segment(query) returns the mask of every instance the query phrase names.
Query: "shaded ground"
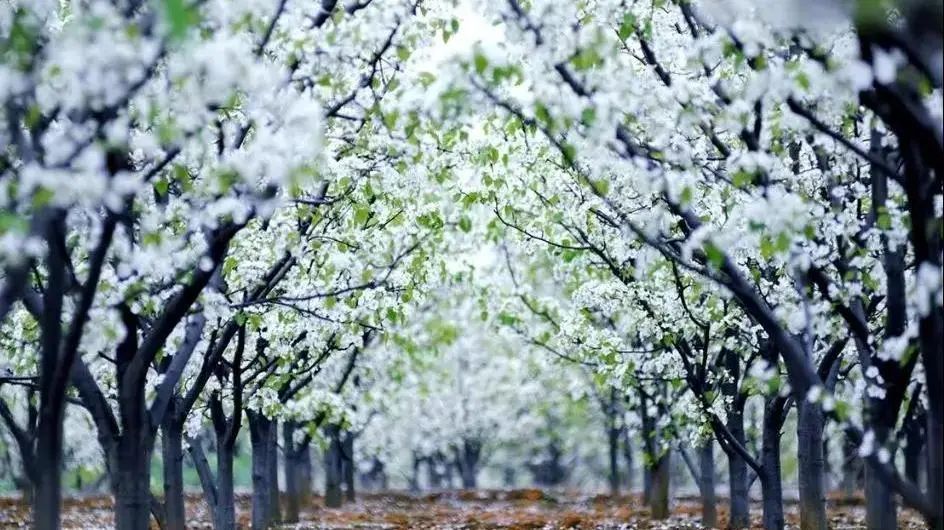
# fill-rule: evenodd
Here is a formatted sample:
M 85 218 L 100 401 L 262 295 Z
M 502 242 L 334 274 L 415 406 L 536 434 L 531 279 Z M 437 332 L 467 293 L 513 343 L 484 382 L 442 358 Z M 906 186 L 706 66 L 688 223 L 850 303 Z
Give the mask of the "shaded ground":
M 395 493 L 362 495 L 359 501 L 339 509 L 323 509 L 321 498 L 315 497 L 303 511 L 301 523 L 282 525 L 286 529 L 350 530 L 520 530 L 597 529 L 601 530 L 632 529 L 646 530 L 667 529 L 689 530 L 700 529 L 700 506 L 696 498 L 677 499 L 673 506 L 673 517 L 664 521 L 652 521 L 639 496 L 597 497 L 545 493 L 539 490 L 449 492 L 418 496 Z M 62 527 L 73 529 L 112 528 L 111 499 L 105 496 L 67 499 Z M 848 499 L 830 498 L 831 529 L 842 530 L 865 528 L 861 496 Z M 0 498 L 0 528 L 29 528 L 29 509 L 19 498 Z M 189 527 L 196 529 L 212 528 L 208 511 L 198 495 L 189 497 L 188 516 Z M 914 512 L 902 510 L 899 529 L 925 529 L 925 525 Z M 241 494 L 238 498 L 238 517 L 241 527 L 249 527 L 249 497 Z M 796 529 L 797 517 L 795 506 L 787 504 L 788 526 Z M 724 506 L 719 506 L 720 526 L 725 527 L 727 513 Z M 760 511 L 756 505 L 755 526 L 760 529 Z

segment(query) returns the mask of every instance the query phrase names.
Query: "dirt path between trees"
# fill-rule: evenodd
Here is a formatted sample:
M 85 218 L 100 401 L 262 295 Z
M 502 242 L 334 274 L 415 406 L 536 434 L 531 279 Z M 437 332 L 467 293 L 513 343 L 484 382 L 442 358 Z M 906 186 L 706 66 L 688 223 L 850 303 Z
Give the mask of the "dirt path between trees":
M 303 510 L 300 523 L 282 524 L 283 529 L 340 530 L 556 530 L 564 529 L 592 530 L 691 530 L 700 529 L 700 506 L 696 499 L 687 498 L 675 500 L 671 519 L 653 522 L 639 496 L 591 497 L 526 489 L 507 491 L 469 491 L 447 492 L 416 496 L 402 493 L 365 494 L 358 501 L 337 509 L 324 509 L 321 497 L 313 497 Z M 111 499 L 107 495 L 66 499 L 63 527 L 71 529 L 112 529 Z M 864 512 L 860 496 L 849 499 L 830 498 L 831 529 L 838 530 L 864 529 Z M 29 508 L 19 498 L 1 498 L 0 503 L 0 528 L 30 528 Z M 210 516 L 199 495 L 188 496 L 188 520 L 192 529 L 211 529 Z M 926 525 L 913 511 L 901 510 L 899 529 L 925 529 Z M 249 495 L 238 495 L 238 517 L 241 528 L 249 528 Z M 794 506 L 787 504 L 788 528 L 796 528 L 797 514 Z M 724 506 L 719 506 L 720 527 L 725 527 L 727 513 Z M 761 528 L 759 506 L 754 506 L 755 528 Z

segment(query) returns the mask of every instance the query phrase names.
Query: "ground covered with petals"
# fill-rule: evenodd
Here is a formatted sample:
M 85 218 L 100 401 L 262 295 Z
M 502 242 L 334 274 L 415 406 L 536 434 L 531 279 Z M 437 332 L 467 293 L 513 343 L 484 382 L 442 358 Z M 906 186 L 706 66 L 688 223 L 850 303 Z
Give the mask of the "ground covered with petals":
M 654 521 L 638 496 L 599 496 L 593 497 L 528 490 L 507 491 L 467 491 L 414 495 L 399 493 L 368 494 L 340 509 L 324 509 L 321 497 L 314 497 L 301 513 L 301 522 L 282 525 L 284 529 L 359 530 L 546 530 L 606 530 L 627 529 L 652 530 L 663 529 L 694 530 L 703 528 L 700 523 L 700 505 L 695 498 L 679 498 L 673 505 L 672 515 L 668 520 Z M 89 496 L 66 500 L 64 528 L 77 529 L 109 528 L 113 526 L 110 497 L 104 496 Z M 861 497 L 844 498 L 831 497 L 830 502 L 830 527 L 837 530 L 865 529 Z M 0 528 L 30 528 L 29 509 L 19 498 L 2 498 L 0 502 Z M 189 526 L 196 529 L 212 528 L 208 511 L 197 494 L 189 497 Z M 903 510 L 899 518 L 899 529 L 923 529 L 927 527 L 914 512 Z M 238 515 L 240 527 L 249 528 L 250 498 L 242 494 L 238 499 Z M 788 528 L 798 528 L 798 516 L 795 505 L 787 503 Z M 724 506 L 719 506 L 719 527 L 725 527 L 727 514 Z M 760 528 L 760 506 L 754 505 L 754 528 Z

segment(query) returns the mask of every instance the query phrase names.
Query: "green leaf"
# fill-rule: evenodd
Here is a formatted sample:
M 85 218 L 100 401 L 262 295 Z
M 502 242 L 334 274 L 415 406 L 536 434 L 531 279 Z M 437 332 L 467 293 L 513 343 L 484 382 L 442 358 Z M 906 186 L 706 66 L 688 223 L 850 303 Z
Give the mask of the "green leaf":
M 480 53 L 476 53 L 473 60 L 476 73 L 480 75 L 484 73 L 488 66 L 488 59 L 484 55 Z
M 561 149 L 564 160 L 568 165 L 572 164 L 576 159 L 576 148 L 571 144 L 565 142 L 561 144 Z
M 772 240 L 769 235 L 765 235 L 761 237 L 760 245 L 760 249 L 761 255 L 764 259 L 768 259 L 772 257 L 775 253 L 775 248 Z
M 388 113 L 384 113 L 382 117 L 384 125 L 389 129 L 393 129 L 398 121 L 399 113 L 396 109 Z
M 792 240 L 791 236 L 785 232 L 781 232 L 778 236 L 776 243 L 776 248 L 780 253 L 785 252 L 789 250 Z
M 434 229 L 440 229 L 444 225 L 443 221 L 438 212 L 430 212 L 422 215 L 417 218 L 417 223 L 421 226 L 425 228 Z
M 462 231 L 467 233 L 471 231 L 472 225 L 471 220 L 466 216 L 462 216 L 459 221 L 459 227 Z
M 732 182 L 736 187 L 741 188 L 753 183 L 755 176 L 753 172 L 749 172 L 744 170 L 737 170 L 732 177 Z
M 154 182 L 154 188 L 155 192 L 158 196 L 163 197 L 167 195 L 169 188 L 169 182 L 164 179 L 159 179 Z
M 602 63 L 603 60 L 599 53 L 593 48 L 585 48 L 578 53 L 571 61 L 577 71 L 583 71 L 588 70 Z
M 877 218 L 876 223 L 879 228 L 883 230 L 890 230 L 892 226 L 891 218 L 887 211 L 883 208 L 879 214 Z
M 354 224 L 360 226 L 364 225 L 368 220 L 370 216 L 370 210 L 367 206 L 359 205 L 354 208 Z
M 535 104 L 535 114 L 536 118 L 544 124 L 548 128 L 553 128 L 553 120 L 547 107 L 540 102 Z
M 6 211 L 0 211 L 0 234 L 3 234 L 12 231 L 20 233 L 24 233 L 28 230 L 29 224 L 25 219 L 12 212 Z
M 601 178 L 594 181 L 592 184 L 597 193 L 604 196 L 608 194 L 610 189 L 610 185 L 609 181 L 605 178 Z
M 32 198 L 32 203 L 34 208 L 38 209 L 49 204 L 54 196 L 54 192 L 45 187 L 41 186 L 36 189 L 36 190 Z
M 224 275 L 229 274 L 236 269 L 238 263 L 235 257 L 229 256 L 224 260 L 223 267 L 223 271 Z
M 618 35 L 621 40 L 625 40 L 635 31 L 636 23 L 636 18 L 634 14 L 630 13 L 625 13 L 623 17 L 622 22 L 618 30 Z
M 191 27 L 196 26 L 199 22 L 199 16 L 195 8 L 184 0 L 163 0 L 164 12 L 169 28 L 169 32 L 172 39 L 179 40 L 183 39 Z
M 724 263 L 725 257 L 724 253 L 715 244 L 708 240 L 704 245 L 705 254 L 711 265 L 717 269 L 720 269 Z
M 810 87 L 810 82 L 809 78 L 806 73 L 801 71 L 796 74 L 795 78 L 798 85 L 805 90 L 808 90 Z
M 505 312 L 501 312 L 498 316 L 499 320 L 502 324 L 510 326 L 516 324 L 519 320 L 515 315 Z

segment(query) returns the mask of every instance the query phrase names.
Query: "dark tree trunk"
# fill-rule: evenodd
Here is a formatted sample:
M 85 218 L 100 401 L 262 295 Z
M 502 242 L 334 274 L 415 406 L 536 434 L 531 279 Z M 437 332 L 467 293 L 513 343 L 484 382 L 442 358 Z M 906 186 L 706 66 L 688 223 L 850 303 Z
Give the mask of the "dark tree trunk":
M 713 528 L 717 526 L 717 501 L 715 491 L 716 487 L 715 482 L 715 468 L 713 442 L 709 440 L 698 450 L 699 458 L 699 487 L 702 503 L 702 526 L 709 528 Z
M 302 505 L 307 506 L 311 501 L 313 490 L 313 465 L 311 455 L 311 446 L 309 442 L 297 448 L 296 461 L 299 469 L 298 478 L 299 476 L 298 489 Z
M 822 442 L 824 422 L 824 416 L 818 404 L 808 402 L 802 398 L 797 400 L 798 416 L 797 425 L 798 441 L 798 482 L 800 498 L 800 530 L 827 530 L 827 520 L 823 474 L 823 463 Z
M 627 492 L 632 493 L 634 485 L 633 479 L 634 465 L 632 447 L 628 429 L 624 426 L 622 430 L 622 442 L 623 456 L 625 464 L 624 483 Z
M 747 463 L 743 457 L 735 451 L 729 451 L 727 455 L 729 463 L 729 500 L 730 504 L 729 529 L 743 529 L 750 527 L 750 509 L 748 491 L 748 470 Z M 735 441 L 743 447 L 747 447 L 744 425 L 744 398 L 740 395 L 738 387 L 740 379 L 740 357 L 734 350 L 724 350 L 724 365 L 730 379 L 725 381 L 721 386 L 722 393 L 732 400 L 731 410 L 728 410 L 727 427 Z
M 279 458 L 278 445 L 278 420 L 272 420 L 270 428 L 269 438 L 266 442 L 269 454 L 268 459 L 268 469 L 270 474 L 268 482 L 270 486 L 270 510 L 272 524 L 281 522 L 281 511 L 278 472 L 279 468 L 278 463 Z
M 58 414 L 54 411 L 46 411 L 46 417 L 41 414 L 39 426 L 37 449 L 37 485 L 33 503 L 33 515 L 34 527 L 38 530 L 58 530 L 61 526 L 60 517 L 62 454 L 63 444 L 63 422 L 61 409 Z
M 921 458 L 924 442 L 921 430 L 917 425 L 925 420 L 919 417 L 912 422 L 906 432 L 906 444 L 903 451 L 906 477 L 912 482 L 920 487 L 921 483 L 920 471 L 922 467 Z
M 669 517 L 670 491 L 671 452 L 667 450 L 652 463 L 651 477 L 652 476 L 651 492 L 648 500 L 651 514 L 654 519 L 665 519 Z
M 765 401 L 765 408 L 763 424 L 761 459 L 762 472 L 760 476 L 762 493 L 763 513 L 763 522 L 765 530 L 783 530 L 785 523 L 782 489 L 780 448 L 783 407 L 782 400 L 775 397 L 767 397 Z
M 444 456 L 441 452 L 437 452 L 426 459 L 429 484 L 430 489 L 442 489 L 443 485 L 443 481 L 446 475 L 447 467 Z
M 647 505 L 650 501 L 652 495 L 653 485 L 653 471 L 649 464 L 643 466 L 643 498 Z
M 608 421 L 609 424 L 607 430 L 609 455 L 609 476 L 610 494 L 615 497 L 619 495 L 620 489 L 619 456 L 619 442 L 620 430 L 615 424 L 615 418 L 610 418 Z
M 653 496 L 654 482 L 654 472 L 653 468 L 656 464 L 657 451 L 655 423 L 653 418 L 649 417 L 648 410 L 648 401 L 645 395 L 642 395 L 639 404 L 639 410 L 642 426 L 642 437 L 647 459 L 643 469 L 643 497 L 645 502 L 651 505 Z
M 112 480 L 115 499 L 116 530 L 143 530 L 149 527 L 151 509 L 150 476 L 151 444 L 144 432 L 140 432 L 136 437 L 130 429 L 118 441 Z
M 748 467 L 746 461 L 736 451 L 732 451 L 728 454 L 729 464 L 730 518 L 729 529 L 744 529 L 750 527 L 750 512 L 748 478 Z M 743 446 L 746 446 L 746 438 L 743 425 L 743 417 L 740 411 L 730 413 L 728 420 L 728 427 L 736 441 Z
M 350 432 L 345 432 L 343 436 L 341 445 L 342 453 L 342 476 L 344 484 L 345 494 L 345 499 L 348 503 L 356 501 L 355 482 L 355 475 L 354 452 L 353 443 L 354 445 L 354 435 Z
M 310 477 L 305 476 L 305 469 L 307 465 L 310 469 L 310 462 L 305 462 L 308 458 L 308 443 L 300 446 L 294 442 L 294 434 L 297 429 L 297 423 L 290 421 L 283 423 L 284 472 L 286 489 L 285 494 L 285 511 L 283 519 L 285 523 L 294 523 L 299 521 L 301 506 L 309 501 L 305 497 L 305 484 L 306 478 L 310 483 Z
M 339 428 L 335 425 L 331 425 L 325 428 L 328 441 L 328 446 L 324 455 L 325 479 L 325 506 L 335 508 L 341 506 L 343 501 L 341 488 L 342 480 L 342 450 L 339 438 Z
M 214 524 L 215 530 L 235 530 L 236 526 L 233 466 L 234 458 L 234 447 L 227 444 L 217 444 L 217 474 L 216 481 L 217 501 L 214 510 Z
M 455 448 L 456 463 L 459 473 L 463 489 L 475 489 L 477 486 L 477 478 L 479 461 L 481 453 L 481 443 L 476 440 L 471 440 L 467 439 L 463 441 L 461 449 Z
M 871 466 L 866 466 L 865 473 L 866 526 L 871 529 L 888 528 L 897 528 L 897 508 L 893 492 Z M 878 447 L 885 446 L 889 430 L 876 425 L 875 434 Z
M 414 452 L 413 457 L 411 473 L 409 480 L 409 488 L 410 492 L 415 493 L 419 492 L 419 472 L 422 462 L 422 458 L 418 457 Z M 327 463 L 328 461 L 327 451 L 325 456 L 326 472 L 326 485 L 328 481 L 327 479 L 328 469 Z
M 861 486 L 861 478 L 863 471 L 862 461 L 857 454 L 857 447 L 855 443 L 848 438 L 844 436 L 842 449 L 843 455 L 842 478 L 841 487 L 843 494 L 847 497 L 851 497 Z
M 161 444 L 163 467 L 164 516 L 167 530 L 184 530 L 186 526 L 186 517 L 183 476 L 183 449 L 182 445 L 183 429 L 182 424 L 169 410 L 161 429 Z
M 940 500 L 944 494 L 942 490 L 942 475 L 944 475 L 944 461 L 942 461 L 942 451 L 944 451 L 944 425 L 942 425 L 942 418 L 940 393 L 936 393 L 937 398 L 930 400 L 930 409 L 938 409 L 928 414 L 927 453 L 928 457 L 927 480 L 927 490 L 930 499 Z M 933 530 L 944 530 L 944 517 L 939 515 L 928 519 L 929 525 Z M 943 389 L 944 385 L 939 384 L 937 389 Z M 941 362 L 938 361 L 938 368 Z
M 277 484 L 272 483 L 273 476 L 272 469 L 278 463 L 272 460 L 275 455 L 272 445 L 276 429 L 276 423 L 258 412 L 248 411 L 252 458 L 252 530 L 263 530 L 273 527 L 276 522 L 272 501 L 273 495 L 272 490 L 277 488 Z

